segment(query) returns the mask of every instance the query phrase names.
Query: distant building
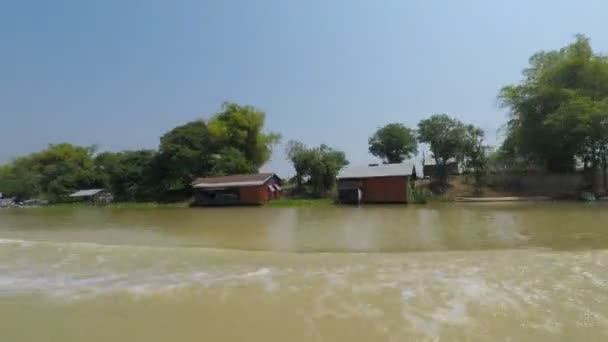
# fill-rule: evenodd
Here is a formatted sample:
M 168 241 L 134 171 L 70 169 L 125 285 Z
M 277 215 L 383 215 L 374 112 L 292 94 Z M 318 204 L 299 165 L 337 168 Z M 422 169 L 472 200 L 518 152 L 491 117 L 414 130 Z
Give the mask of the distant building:
M 0 197 L 0 208 L 14 207 L 16 204 L 13 198 L 4 198 Z
M 280 198 L 282 190 L 280 186 L 281 180 L 275 173 L 262 173 L 260 174 L 251 174 L 235 175 L 216 177 L 209 177 L 196 179 L 193 183 L 194 193 L 193 205 L 204 206 L 233 205 L 260 205 L 272 200 Z
M 464 172 L 464 168 L 460 162 L 453 158 L 452 158 L 447 161 L 447 171 L 449 175 L 460 175 Z M 427 159 L 424 163 L 424 174 L 428 177 L 433 177 L 437 175 L 437 165 L 434 159 Z
M 80 190 L 68 196 L 71 198 L 84 200 L 89 201 L 93 204 L 107 204 L 113 201 L 113 197 L 111 193 L 105 189 L 88 189 L 84 190 Z
M 413 188 L 415 179 L 423 177 L 423 173 L 422 166 L 416 162 L 409 161 L 399 164 L 372 164 L 365 166 L 350 166 L 341 170 L 337 177 L 338 181 L 338 195 L 340 203 L 406 203 L 410 200 L 409 196 L 410 192 L 408 188 Z

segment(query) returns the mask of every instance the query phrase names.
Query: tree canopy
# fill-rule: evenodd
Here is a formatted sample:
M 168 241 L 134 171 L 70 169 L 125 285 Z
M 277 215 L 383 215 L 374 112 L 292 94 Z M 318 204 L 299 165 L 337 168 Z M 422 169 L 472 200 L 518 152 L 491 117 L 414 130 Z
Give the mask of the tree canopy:
M 504 107 L 510 109 L 510 118 L 507 128 L 507 135 L 502 148 L 503 152 L 511 156 L 529 160 L 550 171 L 572 171 L 577 157 L 594 167 L 598 167 L 605 158 L 608 139 L 608 112 L 605 107 L 608 96 L 608 61 L 606 57 L 593 52 L 588 38 L 578 35 L 574 42 L 559 50 L 539 52 L 530 58 L 530 65 L 523 73 L 524 79 L 518 84 L 506 86 L 500 91 L 500 99 Z
M 208 121 L 198 120 L 176 127 L 162 136 L 159 151 L 159 166 L 163 174 L 161 181 L 165 190 L 188 193 L 192 179 L 199 177 L 240 173 L 253 173 L 258 171 L 261 166 L 269 160 L 273 145 L 280 141 L 280 135 L 273 133 L 264 133 L 265 113 L 250 106 L 242 106 L 232 103 L 224 103 L 221 112 L 215 115 Z
M 369 139 L 369 152 L 373 155 L 378 157 L 389 163 L 399 163 L 417 153 L 417 142 L 415 134 L 413 130 L 399 123 L 391 123 L 377 130 Z
M 265 117 L 265 113 L 251 106 L 243 106 L 233 103 L 226 102 L 222 107 L 222 111 L 214 116 L 209 123 L 209 129 L 214 147 L 221 150 L 222 147 L 229 147 L 233 148 L 231 156 L 235 157 L 234 152 L 236 150 L 240 151 L 246 161 L 250 164 L 250 168 L 256 170 L 269 160 L 272 150 L 272 146 L 279 142 L 281 137 L 276 133 L 264 133 Z
M 42 193 L 52 201 L 64 201 L 70 193 L 79 188 L 91 188 L 103 186 L 103 178 L 95 167 L 92 157 L 96 147 L 84 147 L 63 143 L 61 144 L 50 145 L 47 149 L 15 160 L 10 164 L 3 167 L 2 175 L 0 175 L 0 186 L 6 194 L 22 198 L 27 198 Z
M 152 150 L 136 150 L 138 151 L 106 152 L 96 155 L 95 164 L 104 179 L 104 184 L 112 193 L 115 199 L 119 201 L 142 201 L 149 200 L 154 198 L 148 179 L 152 173 L 155 158 L 157 158 L 157 152 Z
M 265 113 L 250 106 L 242 106 L 232 103 L 225 103 L 219 113 L 212 116 L 210 120 L 196 120 L 174 128 L 161 137 L 158 151 L 146 150 L 96 153 L 96 147 L 85 147 L 66 144 L 51 145 L 45 150 L 17 159 L 6 165 L 0 167 L 0 192 L 23 199 L 39 196 L 55 202 L 66 201 L 70 193 L 80 189 L 95 188 L 109 188 L 119 201 L 171 200 L 183 200 L 191 194 L 191 181 L 196 177 L 242 173 L 255 173 L 270 158 L 272 147 L 281 137 L 277 134 L 264 132 Z
M 418 138 L 419 142 L 428 144 L 437 166 L 438 179 L 442 184 L 447 184 L 447 164 L 452 160 L 463 162 L 468 158 L 471 158 L 481 144 L 484 134 L 482 130 L 472 125 L 467 125 L 457 119 L 451 117 L 446 114 L 436 114 L 419 122 L 418 127 Z
M 336 177 L 341 168 L 349 164 L 344 152 L 336 150 L 326 145 L 322 145 L 310 148 L 300 142 L 294 141 L 289 141 L 287 149 L 287 154 L 296 172 L 296 185 L 298 189 L 302 191 L 308 186 L 313 195 L 322 196 L 332 189 L 335 184 Z

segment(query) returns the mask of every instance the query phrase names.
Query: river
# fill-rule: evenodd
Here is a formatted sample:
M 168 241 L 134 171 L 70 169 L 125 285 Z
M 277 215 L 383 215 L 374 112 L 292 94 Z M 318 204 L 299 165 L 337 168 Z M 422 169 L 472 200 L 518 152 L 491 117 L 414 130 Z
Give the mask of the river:
M 0 341 L 118 341 L 277 341 L 608 341 L 608 206 L 603 204 L 547 203 L 443 204 L 422 206 L 394 206 L 306 208 L 166 208 L 158 209 L 56 208 L 0 210 Z

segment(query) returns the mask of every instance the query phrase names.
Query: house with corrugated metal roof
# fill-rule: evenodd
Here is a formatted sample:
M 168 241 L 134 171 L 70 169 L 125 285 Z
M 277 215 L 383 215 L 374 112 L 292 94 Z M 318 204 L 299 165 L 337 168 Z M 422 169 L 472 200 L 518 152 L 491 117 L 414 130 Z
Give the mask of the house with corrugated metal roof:
M 73 193 L 68 196 L 71 198 L 77 200 L 89 201 L 93 204 L 107 204 L 112 202 L 113 198 L 112 194 L 108 190 L 104 189 L 83 189 L 85 190 L 80 190 Z
M 414 183 L 417 178 L 423 178 L 423 168 L 421 164 L 413 161 L 407 161 L 399 164 L 372 164 L 361 166 L 348 166 L 341 170 L 337 176 L 338 184 L 338 197 L 340 202 L 353 204 L 362 203 L 406 203 L 410 201 L 410 190 L 414 187 Z
M 0 208 L 4 208 L 13 207 L 16 205 L 15 200 L 12 198 L 5 198 L 1 196 L 3 194 L 0 194 Z
M 208 177 L 196 179 L 192 184 L 194 191 L 194 196 L 193 205 L 202 206 L 237 205 L 260 205 L 272 200 L 280 198 L 282 190 L 280 186 L 281 180 L 275 173 L 261 173 L 259 174 L 247 174 L 213 177 Z

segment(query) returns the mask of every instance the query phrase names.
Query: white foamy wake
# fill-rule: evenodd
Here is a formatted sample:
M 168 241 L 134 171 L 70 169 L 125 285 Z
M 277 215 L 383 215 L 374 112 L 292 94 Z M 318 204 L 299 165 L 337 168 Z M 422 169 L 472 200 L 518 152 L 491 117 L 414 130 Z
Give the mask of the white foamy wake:
M 568 317 L 570 325 L 608 329 L 608 292 L 606 286 L 608 279 L 604 266 L 608 264 L 608 251 L 558 252 L 529 250 L 358 255 L 279 255 L 207 250 L 196 248 L 130 246 L 102 246 L 93 244 L 38 242 L 14 240 L 0 240 L 0 296 L 13 296 L 32 293 L 69 301 L 116 294 L 126 294 L 138 298 L 178 295 L 185 291 L 227 290 L 218 292 L 238 295 L 243 288 L 254 287 L 262 291 L 243 291 L 261 296 L 290 295 L 281 298 L 300 298 L 295 309 L 308 324 L 311 336 L 321 336 L 322 320 L 362 319 L 377 331 L 386 332 L 388 341 L 399 341 L 398 336 L 410 336 L 412 331 L 431 340 L 441 340 L 447 330 L 482 332 L 489 317 L 512 324 L 509 328 L 518 329 L 520 320 L 543 336 L 555 337 L 567 328 L 563 317 Z
M 116 293 L 128 293 L 137 296 L 168 295 L 183 290 L 216 286 L 231 287 L 245 284 L 259 286 L 269 292 L 278 290 L 279 284 L 273 280 L 274 272 L 271 268 L 244 264 L 229 264 L 224 267 L 218 267 L 209 258 L 219 254 L 217 252 L 199 248 L 135 246 L 105 245 L 83 242 L 30 241 L 15 239 L 0 239 L 0 296 L 9 296 L 23 294 L 39 294 L 56 298 L 77 299 Z

